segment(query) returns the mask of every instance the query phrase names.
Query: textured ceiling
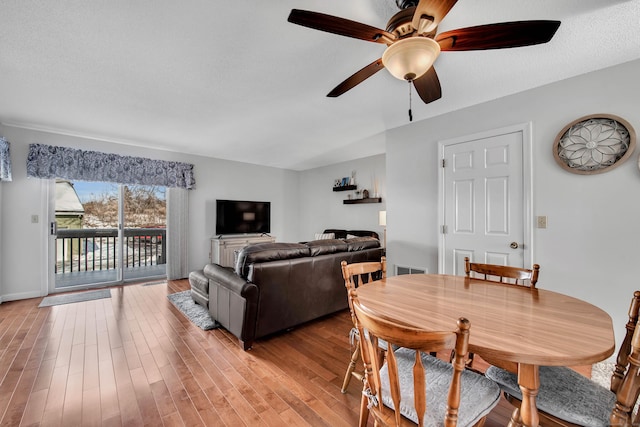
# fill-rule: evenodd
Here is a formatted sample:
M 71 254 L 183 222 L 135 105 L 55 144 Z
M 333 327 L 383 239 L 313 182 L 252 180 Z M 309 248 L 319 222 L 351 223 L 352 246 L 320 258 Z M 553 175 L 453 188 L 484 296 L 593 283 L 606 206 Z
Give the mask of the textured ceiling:
M 384 46 L 313 30 L 286 22 L 291 8 L 306 9 L 343 17 L 381 28 L 397 10 L 394 0 L 345 0 L 249 1 L 171 0 L 49 1 L 14 0 L 0 2 L 0 119 L 2 123 L 130 144 L 278 167 L 300 170 L 384 152 L 384 137 L 372 138 L 388 129 L 408 124 L 408 86 L 383 70 L 339 98 L 326 98 L 326 93 L 351 74 L 381 56 Z M 435 63 L 443 91 L 442 99 L 425 106 L 413 93 L 413 117 L 416 121 L 591 71 L 640 58 L 640 0 L 459 0 L 440 25 L 439 32 L 463 27 L 506 21 L 537 19 L 561 20 L 562 24 L 553 39 L 546 45 L 480 52 L 443 52 Z

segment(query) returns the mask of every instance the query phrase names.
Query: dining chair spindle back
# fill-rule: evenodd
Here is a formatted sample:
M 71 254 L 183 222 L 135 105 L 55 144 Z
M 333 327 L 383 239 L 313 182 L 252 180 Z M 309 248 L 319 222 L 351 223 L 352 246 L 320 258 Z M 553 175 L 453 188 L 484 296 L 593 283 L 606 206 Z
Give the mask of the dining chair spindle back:
M 628 427 L 640 425 L 640 412 L 634 412 L 637 406 L 640 392 L 640 328 L 636 327 L 631 340 L 631 352 L 628 357 L 629 364 L 627 370 L 615 391 L 616 395 L 616 402 L 611 414 L 609 421 L 611 426 L 621 426 Z M 617 373 L 612 376 L 612 388 L 617 374 Z
M 517 267 L 490 264 L 474 263 L 470 262 L 469 257 L 465 257 L 465 274 L 469 277 L 479 278 L 485 280 L 524 286 L 535 288 L 538 278 L 540 268 L 539 264 L 533 264 L 532 269 L 521 268 Z
M 344 279 L 347 292 L 347 297 L 351 290 L 376 280 L 386 277 L 386 259 L 383 255 L 380 262 L 365 262 L 348 264 L 344 259 L 341 263 L 342 274 Z M 356 377 L 358 381 L 362 381 L 363 373 L 355 369 L 360 356 L 360 342 L 358 330 L 355 326 L 355 316 L 353 310 L 351 298 L 348 298 L 350 311 L 354 327 L 350 331 L 350 339 L 354 346 L 354 350 L 351 357 L 342 385 L 341 392 L 346 393 L 351 377 Z M 381 356 L 379 357 L 383 357 L 384 349 L 383 347 Z
M 482 426 L 488 413 L 499 403 L 500 389 L 496 384 L 483 376 L 465 369 L 464 359 L 468 350 L 470 323 L 466 318 L 458 318 L 456 330 L 446 331 L 428 331 L 393 322 L 374 314 L 361 305 L 357 299 L 357 291 L 353 290 L 350 294 L 358 328 L 360 332 L 362 357 L 365 364 L 365 374 L 362 409 L 366 400 L 376 426 L 403 426 L 408 425 L 453 427 L 459 424 L 467 426 Z M 454 348 L 457 352 L 452 364 L 430 355 L 430 353 Z M 384 340 L 389 344 L 385 364 L 375 356 L 379 340 Z
M 478 263 L 471 263 L 469 257 L 464 257 L 466 277 L 489 281 L 503 283 L 535 289 L 538 278 L 540 268 L 539 264 L 533 264 L 532 269 L 521 268 L 517 267 Z M 518 368 L 515 364 L 495 360 L 490 362 L 498 364 L 502 367 L 513 371 Z M 467 368 L 472 369 L 475 356 L 474 353 L 470 353 L 466 362 Z

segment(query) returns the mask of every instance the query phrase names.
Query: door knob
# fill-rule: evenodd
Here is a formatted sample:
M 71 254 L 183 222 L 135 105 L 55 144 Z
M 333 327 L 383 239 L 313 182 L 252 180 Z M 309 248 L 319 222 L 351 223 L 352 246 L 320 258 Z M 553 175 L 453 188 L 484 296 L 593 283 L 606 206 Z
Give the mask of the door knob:
M 511 242 L 510 246 L 512 249 L 516 249 L 520 246 L 519 245 L 518 243 L 514 241 L 515 242 Z

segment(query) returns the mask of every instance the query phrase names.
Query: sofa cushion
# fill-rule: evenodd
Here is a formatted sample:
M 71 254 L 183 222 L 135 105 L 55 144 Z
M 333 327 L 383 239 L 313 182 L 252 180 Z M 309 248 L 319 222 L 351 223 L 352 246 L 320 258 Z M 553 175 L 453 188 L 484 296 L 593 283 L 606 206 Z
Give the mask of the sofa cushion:
M 325 229 L 322 233 L 334 233 L 336 239 L 343 239 L 350 238 L 346 235 L 350 235 L 360 237 L 370 237 L 379 238 L 378 233 L 368 230 L 355 230 L 333 229 Z
M 333 233 L 336 239 L 343 239 L 345 238 L 347 233 L 346 230 L 340 229 L 326 229 L 322 232 L 325 233 Z
M 197 303 L 203 306 L 208 308 L 209 282 L 207 278 L 204 274 L 203 270 L 197 270 L 189 273 L 188 279 L 190 284 L 191 290 L 191 295 L 193 300 Z
M 316 240 L 305 243 L 309 247 L 311 256 L 315 256 L 334 253 L 339 252 L 344 252 L 348 250 L 348 245 L 344 240 L 336 239 L 324 239 L 320 240 Z
M 345 239 L 345 243 L 347 244 L 349 252 L 362 250 L 376 248 L 380 247 L 380 241 L 373 237 L 355 237 L 357 238 Z
M 334 239 L 336 238 L 335 233 L 315 233 L 315 240 Z
M 347 235 L 351 235 L 359 237 L 373 237 L 377 239 L 379 239 L 379 234 L 376 232 L 368 230 L 347 230 Z
M 206 295 L 208 295 L 209 289 L 209 283 L 207 277 L 205 277 L 203 270 L 197 270 L 189 273 L 188 278 L 191 288 L 194 288 Z
M 240 277 L 246 278 L 249 270 L 250 263 L 265 262 L 302 257 L 306 257 L 310 255 L 310 251 L 309 247 L 303 244 L 293 243 L 258 243 L 245 246 L 238 255 L 235 271 Z

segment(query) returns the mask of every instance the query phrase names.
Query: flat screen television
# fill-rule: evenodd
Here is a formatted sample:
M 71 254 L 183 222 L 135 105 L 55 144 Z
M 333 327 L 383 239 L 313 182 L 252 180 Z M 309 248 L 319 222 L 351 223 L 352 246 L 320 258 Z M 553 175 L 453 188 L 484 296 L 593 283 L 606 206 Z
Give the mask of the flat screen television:
M 216 200 L 216 235 L 270 233 L 270 202 L 227 200 Z

